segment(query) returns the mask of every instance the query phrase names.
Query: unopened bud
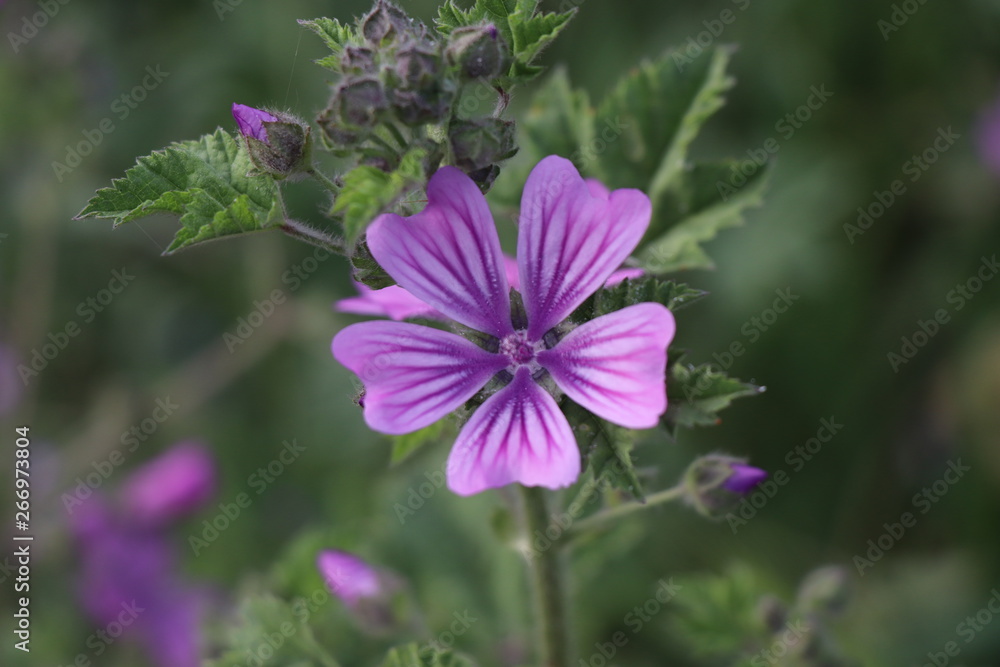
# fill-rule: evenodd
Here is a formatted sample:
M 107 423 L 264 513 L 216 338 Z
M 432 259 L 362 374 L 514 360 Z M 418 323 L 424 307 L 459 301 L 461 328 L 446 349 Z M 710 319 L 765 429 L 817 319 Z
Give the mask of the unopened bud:
M 376 79 L 368 77 L 354 79 L 347 79 L 337 87 L 331 106 L 339 112 L 339 116 L 346 124 L 358 127 L 369 127 L 374 124 L 379 112 L 387 108 L 387 100 L 381 83 Z
M 473 120 L 454 120 L 449 127 L 449 140 L 455 165 L 470 174 L 489 167 L 512 156 L 517 152 L 516 137 L 516 128 L 514 123 L 496 118 L 485 118 Z
M 441 56 L 433 49 L 412 45 L 400 50 L 396 56 L 396 66 L 387 73 L 390 101 L 398 117 L 403 123 L 412 126 L 441 121 L 449 110 L 454 93 L 446 88 L 441 76 Z
M 374 74 L 377 70 L 377 65 L 375 53 L 371 48 L 362 46 L 350 45 L 345 48 L 340 58 L 340 62 L 341 70 L 347 74 Z
M 396 575 L 376 567 L 349 553 L 337 550 L 323 550 L 317 558 L 317 567 L 331 593 L 343 603 L 361 629 L 373 635 L 383 635 L 403 628 L 411 621 L 412 607 L 402 581 Z
M 244 138 L 251 160 L 258 169 L 276 178 L 284 178 L 304 171 L 311 167 L 311 150 L 310 127 L 302 121 L 290 115 L 279 112 L 270 112 L 234 103 L 232 110 L 233 115 Z
M 508 46 L 494 25 L 490 24 L 485 26 L 474 26 L 459 28 L 451 33 L 447 54 L 450 63 L 459 67 L 463 77 L 468 79 L 493 78 L 498 77 L 506 71 L 510 59 Z
M 365 38 L 374 45 L 379 46 L 387 39 L 394 40 L 407 31 L 411 24 L 411 20 L 402 9 L 385 0 L 378 0 L 370 13 L 361 20 L 361 29 Z
M 710 518 L 718 519 L 736 508 L 743 496 L 767 476 L 765 471 L 748 466 L 744 460 L 724 455 L 708 455 L 696 459 L 689 467 L 684 477 L 685 498 L 698 512 Z

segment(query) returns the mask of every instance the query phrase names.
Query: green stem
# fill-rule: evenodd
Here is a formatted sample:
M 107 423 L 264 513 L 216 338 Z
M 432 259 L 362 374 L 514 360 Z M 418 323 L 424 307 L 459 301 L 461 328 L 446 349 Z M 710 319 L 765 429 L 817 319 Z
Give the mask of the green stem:
M 314 166 L 307 172 L 307 173 L 314 178 L 326 189 L 335 196 L 339 194 L 341 188 L 333 181 Z
M 286 219 L 279 227 L 285 234 L 293 238 L 330 251 L 336 254 L 342 255 L 346 255 L 344 243 L 342 239 L 332 236 L 321 230 L 316 229 L 305 224 L 291 219 Z
M 536 621 L 538 625 L 541 660 L 542 667 L 570 667 L 570 650 L 563 560 L 557 548 L 551 548 L 539 552 L 531 551 L 527 561 L 531 570 L 536 607 Z M 550 519 L 543 489 L 533 487 L 522 487 L 525 518 L 526 539 L 531 540 L 538 530 L 544 533 L 548 527 Z
M 669 489 L 651 495 L 646 498 L 644 503 L 634 502 L 628 502 L 613 508 L 602 510 L 578 522 L 565 532 L 560 541 L 560 546 L 564 546 L 576 538 L 603 527 L 610 522 L 633 513 L 644 509 L 680 499 L 685 495 L 685 489 L 682 483 Z

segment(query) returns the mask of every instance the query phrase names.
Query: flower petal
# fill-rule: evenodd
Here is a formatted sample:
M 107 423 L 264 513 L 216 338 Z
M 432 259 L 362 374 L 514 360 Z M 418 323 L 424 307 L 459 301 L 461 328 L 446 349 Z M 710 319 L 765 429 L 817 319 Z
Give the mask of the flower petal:
M 378 262 L 399 285 L 418 298 L 456 321 L 478 330 L 501 338 L 513 331 L 510 319 L 509 286 L 504 273 L 503 258 L 495 225 L 483 195 L 471 179 L 454 167 L 443 167 L 431 178 L 427 190 L 429 205 L 420 213 L 407 219 L 391 213 L 382 215 L 368 228 L 367 237 L 370 250 Z
M 215 490 L 215 462 L 209 450 L 203 445 L 194 441 L 182 441 L 131 473 L 121 491 L 122 506 L 130 519 L 144 526 L 160 526 L 195 512 L 211 499 Z
M 612 287 L 628 279 L 633 279 L 641 277 L 645 273 L 643 269 L 637 268 L 628 268 L 615 271 L 605 283 L 604 287 Z
M 573 401 L 602 418 L 627 428 L 650 428 L 656 425 L 667 406 L 665 379 L 667 347 L 675 332 L 675 321 L 669 310 L 660 304 L 642 303 L 599 317 L 576 328 L 551 349 L 539 352 L 537 359 L 552 375 L 558 385 Z
M 584 300 L 601 287 L 636 247 L 649 224 L 651 213 L 650 199 L 638 190 L 616 190 L 607 197 L 594 197 L 595 188 L 584 181 L 570 161 L 551 155 L 538 163 L 527 180 L 522 199 L 518 245 L 518 260 L 525 304 L 529 320 L 528 337 L 537 340 L 576 309 Z
M 449 489 L 464 496 L 516 482 L 529 486 L 541 486 L 553 489 L 569 486 L 578 478 L 580 470 L 580 454 L 570 426 L 552 397 L 533 380 L 527 366 L 521 366 L 511 383 L 492 396 L 477 409 L 460 433 L 448 459 L 447 472 Z
M 349 325 L 335 336 L 332 347 L 334 357 L 358 376 L 365 386 L 365 420 L 372 429 L 389 434 L 409 433 L 429 425 L 455 410 L 482 388 L 496 372 L 508 365 L 506 357 L 488 352 L 456 334 L 410 323 L 375 321 Z
M 245 136 L 254 138 L 265 143 L 269 142 L 266 130 L 263 126 L 263 122 L 277 122 L 278 118 L 267 112 L 250 106 L 234 103 L 232 106 L 232 114 L 237 123 L 240 133 Z
M 337 311 L 361 315 L 383 316 L 397 321 L 415 317 L 421 317 L 433 319 L 447 319 L 444 315 L 397 285 L 393 285 L 379 290 L 374 290 L 360 283 L 354 284 L 360 295 L 336 301 L 335 307 Z

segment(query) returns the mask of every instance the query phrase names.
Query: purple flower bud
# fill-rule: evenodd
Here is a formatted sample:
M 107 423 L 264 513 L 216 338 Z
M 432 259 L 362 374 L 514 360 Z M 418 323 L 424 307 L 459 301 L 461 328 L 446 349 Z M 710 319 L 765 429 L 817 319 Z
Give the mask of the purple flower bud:
M 722 483 L 722 487 L 734 493 L 743 495 L 748 493 L 768 476 L 767 471 L 737 462 L 731 465 L 732 474 Z
M 268 140 L 267 132 L 263 125 L 264 122 L 277 122 L 278 118 L 268 112 L 248 106 L 234 103 L 232 106 L 232 114 L 238 125 L 240 133 L 245 137 L 251 137 L 267 144 Z
M 385 592 L 379 572 L 363 560 L 347 552 L 336 550 L 323 550 L 317 558 L 317 566 L 324 580 L 332 593 L 350 607 L 356 607 L 362 600 L 380 598 Z
M 311 166 L 311 150 L 310 127 L 298 118 L 282 112 L 273 113 L 234 103 L 232 110 L 242 136 L 244 137 L 246 148 L 255 167 L 277 179 L 282 179 L 301 174 Z
M 180 518 L 197 510 L 211 498 L 215 489 L 215 466 L 212 456 L 204 446 L 195 442 L 181 442 L 156 458 L 134 471 L 126 482 L 121 492 L 122 503 L 132 520 L 143 525 L 158 525 Z
M 737 507 L 742 500 L 742 496 L 750 491 L 768 475 L 765 471 L 747 465 L 745 460 L 721 454 L 712 454 L 697 458 L 689 467 L 684 478 L 685 499 L 700 513 L 710 518 L 719 519 Z
M 490 24 L 485 26 L 473 26 L 455 29 L 452 33 L 447 51 L 448 61 L 459 67 L 463 76 L 468 79 L 477 79 L 481 78 L 492 79 L 501 75 L 506 71 L 509 61 L 509 48 L 495 26 Z

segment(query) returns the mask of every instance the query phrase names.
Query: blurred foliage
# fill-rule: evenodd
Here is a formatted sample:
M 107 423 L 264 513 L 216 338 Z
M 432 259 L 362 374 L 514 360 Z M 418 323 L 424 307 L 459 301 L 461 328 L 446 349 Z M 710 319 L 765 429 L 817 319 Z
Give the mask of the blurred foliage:
M 893 2 L 684 1 L 671 2 L 548 1 L 546 11 L 580 10 L 539 62 L 564 66 L 575 110 L 605 99 L 628 70 L 675 47 L 693 55 L 707 45 L 740 44 L 729 65 L 737 83 L 689 153 L 694 160 L 746 159 L 776 145 L 766 205 L 747 212 L 747 224 L 705 244 L 718 270 L 689 273 L 683 279 L 713 295 L 679 313 L 677 347 L 692 350 L 686 363 L 707 364 L 769 389 L 761 398 L 733 405 L 716 428 L 637 443 L 630 453 L 647 488 L 665 488 L 695 455 L 723 449 L 790 478 L 737 533 L 676 506 L 634 515 L 606 540 L 583 544 L 572 559 L 579 654 L 587 657 L 620 630 L 630 634 L 614 660 L 628 666 L 708 665 L 671 631 L 688 588 L 633 634 L 625 619 L 666 577 L 725 572 L 730 562 L 743 562 L 762 592 L 790 601 L 800 580 L 822 562 L 843 564 L 854 593 L 833 631 L 845 654 L 865 665 L 916 665 L 954 640 L 964 664 L 993 664 L 1000 649 L 1000 623 L 986 624 L 967 641 L 959 626 L 983 609 L 1000 582 L 1000 282 L 988 282 L 959 312 L 946 298 L 1000 248 L 1000 178 L 982 167 L 977 148 L 978 113 L 1000 93 L 1000 6 L 994 0 L 925 4 L 885 40 L 877 21 L 890 20 Z M 344 19 L 364 13 L 369 3 L 192 1 L 127 4 L 99 1 L 64 4 L 33 37 L 0 60 L 0 197 L 0 339 L 27 363 L 72 322 L 80 329 L 28 384 L 4 424 L 31 424 L 34 447 L 32 610 L 36 632 L 29 661 L 4 642 L 3 664 L 70 664 L 93 631 L 76 604 L 73 557 L 61 495 L 122 446 L 122 436 L 151 415 L 158 397 L 182 406 L 124 457 L 128 469 L 183 437 L 196 436 L 212 444 L 222 463 L 219 503 L 251 489 L 249 477 L 276 457 L 284 439 L 295 438 L 307 449 L 197 558 L 186 546 L 213 509 L 176 532 L 177 549 L 188 575 L 216 586 L 222 606 L 276 584 L 254 585 L 299 535 L 318 526 L 336 531 L 329 545 L 358 550 L 409 580 L 432 635 L 447 629 L 453 612 L 469 610 L 479 619 L 454 645 L 485 665 L 527 665 L 530 624 L 519 557 L 496 547 L 488 517 L 503 494 L 458 499 L 436 484 L 448 448 L 427 446 L 389 470 L 391 446 L 364 426 L 349 375 L 328 354 L 331 335 L 354 319 L 331 312 L 330 303 L 350 292 L 347 263 L 279 238 L 249 238 L 161 258 L 177 225 L 163 217 L 121 227 L 71 220 L 95 190 L 159 146 L 231 126 L 231 102 L 317 112 L 326 105 L 325 73 L 310 63 L 327 52 L 295 19 L 327 15 Z M 861 577 L 851 563 L 958 458 L 973 468 Z M 389 647 L 351 632 L 342 609 L 330 602 L 314 620 L 345 664 L 381 664 Z M 953 317 L 896 373 L 887 361 L 941 307 Z M 907 188 L 852 244 L 843 231 L 899 178 Z M 903 169 L 949 126 L 961 137 L 914 181 Z M 3 34 L 20 33 L 37 3 L 9 0 L 0 7 Z M 292 188 L 287 203 L 296 216 L 308 220 L 329 204 L 314 190 Z M 103 666 L 144 664 L 132 647 L 121 643 L 100 658 Z M 512 113 L 528 112 L 532 93 L 553 85 L 550 73 L 519 90 Z M 496 183 L 498 213 L 510 211 L 501 193 L 518 194 L 517 170 L 509 169 Z M 98 299 L 121 267 L 137 278 L 105 305 Z M 808 443 L 831 414 L 846 427 L 818 449 Z M 784 313 L 769 312 L 778 288 L 802 297 Z M 144 89 L 145 67 L 160 65 L 168 75 L 155 89 Z M 413 0 L 406 9 L 430 22 L 438 3 Z M 824 86 L 833 96 L 809 109 L 810 88 Z M 101 485 L 111 490 L 126 473 L 116 469 Z M 13 595 L 8 578 L 2 588 L 5 609 Z M 243 341 L 231 349 L 222 339 L 227 332 Z M 95 133 L 108 118 L 114 130 Z

